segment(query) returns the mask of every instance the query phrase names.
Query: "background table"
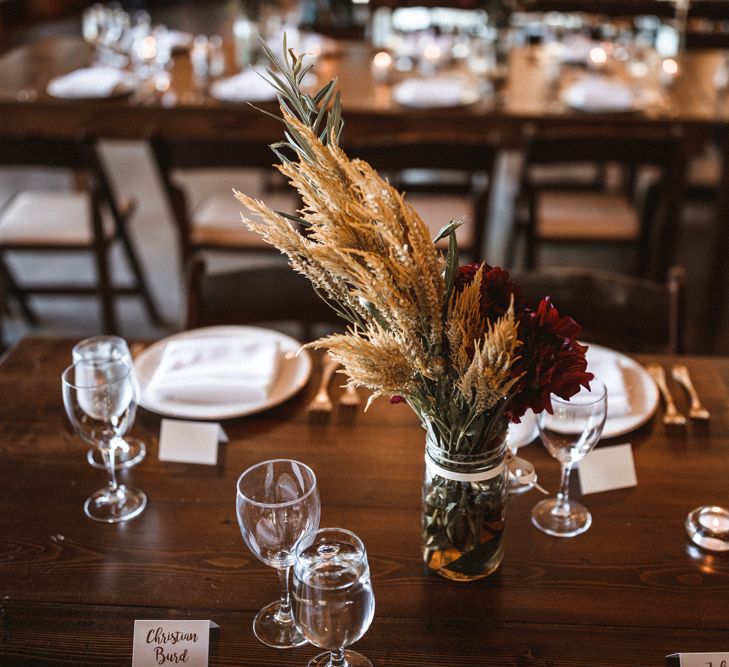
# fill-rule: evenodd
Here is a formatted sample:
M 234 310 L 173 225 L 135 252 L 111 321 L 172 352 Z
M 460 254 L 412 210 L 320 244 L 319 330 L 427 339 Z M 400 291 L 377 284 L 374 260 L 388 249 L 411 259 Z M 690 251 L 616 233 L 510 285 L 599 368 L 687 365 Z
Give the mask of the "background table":
M 129 480 L 147 492 L 150 504 L 140 517 L 122 525 L 100 525 L 83 516 L 82 501 L 104 483 L 104 474 L 84 463 L 85 445 L 69 431 L 61 400 L 60 372 L 70 359 L 71 340 L 25 339 L 0 366 L 0 485 L 3 509 L 0 526 L 0 664 L 129 664 L 134 618 L 210 618 L 221 626 L 211 634 L 210 664 L 253 667 L 303 665 L 316 652 L 309 646 L 289 652 L 272 650 L 256 642 L 250 625 L 257 609 L 278 597 L 275 571 L 259 563 L 244 546 L 234 517 L 235 482 L 241 470 L 265 458 L 292 457 L 310 464 L 319 478 L 323 526 L 340 525 L 360 534 L 368 548 L 376 598 L 375 622 L 358 645 L 377 667 L 546 665 L 633 666 L 664 665 L 664 655 L 675 652 L 729 650 L 729 558 L 700 553 L 691 546 L 682 527 L 687 512 L 704 503 L 729 503 L 729 359 L 686 359 L 696 384 L 713 417 L 710 423 L 668 433 L 658 419 L 618 441 L 633 443 L 639 486 L 585 497 L 595 522 L 587 534 L 568 540 L 545 536 L 530 525 L 529 512 L 538 498 L 536 491 L 511 499 L 504 562 L 495 575 L 477 582 L 459 585 L 425 573 L 420 558 L 420 489 L 423 470 L 423 433 L 409 408 L 379 400 L 366 414 L 337 407 L 331 417 L 312 421 L 304 408 L 316 389 L 316 376 L 299 396 L 266 413 L 224 423 L 231 442 L 220 447 L 219 465 L 210 467 L 159 462 L 157 455 L 158 418 L 141 410 L 133 433 L 148 440 L 148 457 L 129 474 Z M 542 483 L 553 491 L 558 484 L 558 466 L 537 443 L 521 451 L 537 465 Z M 678 392 L 679 408 L 687 404 Z

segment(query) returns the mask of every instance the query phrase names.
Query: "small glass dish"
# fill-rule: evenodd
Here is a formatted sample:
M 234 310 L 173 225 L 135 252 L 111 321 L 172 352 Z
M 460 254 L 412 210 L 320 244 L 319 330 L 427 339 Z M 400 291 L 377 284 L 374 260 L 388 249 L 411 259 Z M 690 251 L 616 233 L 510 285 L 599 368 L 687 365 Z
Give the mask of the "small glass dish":
M 685 525 L 689 538 L 697 545 L 705 549 L 712 551 L 724 552 L 729 551 L 729 510 L 716 506 L 702 506 L 695 509 L 688 514 Z

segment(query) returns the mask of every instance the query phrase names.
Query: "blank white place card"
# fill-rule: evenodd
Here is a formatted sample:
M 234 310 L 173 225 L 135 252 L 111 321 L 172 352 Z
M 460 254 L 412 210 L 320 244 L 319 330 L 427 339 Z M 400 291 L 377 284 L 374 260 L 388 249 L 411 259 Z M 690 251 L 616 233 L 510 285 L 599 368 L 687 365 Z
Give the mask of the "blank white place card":
M 729 651 L 718 653 L 714 652 L 708 653 L 676 653 L 666 656 L 668 667 L 729 667 Z
M 218 442 L 227 442 L 227 437 L 219 423 L 215 422 L 203 422 L 163 419 L 161 423 L 159 446 L 159 460 L 164 461 L 211 465 L 216 465 L 218 453 Z
M 135 620 L 132 667 L 157 667 L 161 665 L 176 665 L 183 664 L 189 667 L 207 667 L 208 663 L 210 629 L 220 627 L 209 620 Z
M 631 444 L 622 444 L 613 446 L 597 448 L 588 454 L 578 465 L 578 471 L 582 495 L 630 487 L 638 485 Z

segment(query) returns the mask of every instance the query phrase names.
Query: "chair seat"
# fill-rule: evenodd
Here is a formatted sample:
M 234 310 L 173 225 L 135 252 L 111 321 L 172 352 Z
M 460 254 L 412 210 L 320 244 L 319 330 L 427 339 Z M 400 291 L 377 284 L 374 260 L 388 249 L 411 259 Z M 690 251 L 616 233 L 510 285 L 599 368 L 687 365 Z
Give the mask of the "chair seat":
M 634 240 L 640 235 L 640 220 L 638 212 L 624 196 L 600 192 L 588 192 L 540 191 L 537 196 L 537 236 L 542 239 L 556 238 L 562 240 L 591 240 L 600 239 L 612 241 L 621 241 Z
M 94 242 L 91 221 L 91 205 L 89 194 L 85 192 L 59 192 L 25 191 L 15 196 L 0 214 L 0 245 L 9 247 L 76 246 L 92 246 Z M 109 220 L 104 220 L 104 230 L 108 239 L 114 235 L 113 223 Z
M 225 194 L 221 193 L 206 198 L 194 212 L 192 218 L 192 226 L 190 237 L 192 245 L 213 246 L 249 247 L 262 250 L 273 248 L 256 233 L 250 231 L 241 219 L 242 207 L 232 194 Z M 287 198 L 286 203 L 281 207 L 276 207 L 275 197 L 267 200 L 267 204 L 274 208 L 288 212 L 291 207 L 291 199 Z

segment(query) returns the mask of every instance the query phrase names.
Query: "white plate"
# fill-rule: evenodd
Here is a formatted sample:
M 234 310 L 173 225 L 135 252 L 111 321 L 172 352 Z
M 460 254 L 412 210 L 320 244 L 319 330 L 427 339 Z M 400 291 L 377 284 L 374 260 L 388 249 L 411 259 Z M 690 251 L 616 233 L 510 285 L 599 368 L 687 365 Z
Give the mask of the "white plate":
M 403 81 L 394 87 L 392 95 L 395 102 L 404 106 L 423 109 L 452 108 L 471 105 L 479 101 L 481 95 L 478 89 L 469 83 L 448 77 L 419 78 L 410 78 Z
M 526 411 L 519 424 L 510 423 L 507 432 L 507 446 L 513 450 L 530 444 L 538 435 L 538 430 L 536 416 L 531 409 Z
M 242 326 L 217 326 L 185 331 L 156 342 L 141 353 L 134 362 L 135 369 L 141 389 L 140 405 L 148 410 L 165 416 L 182 418 L 218 420 L 248 415 L 263 411 L 284 402 L 303 388 L 309 380 L 312 365 L 310 356 L 305 349 L 296 355 L 301 347 L 301 343 L 289 336 L 272 330 L 256 327 Z M 161 359 L 165 345 L 172 340 L 212 336 L 233 337 L 243 335 L 249 336 L 254 335 L 261 339 L 266 338 L 278 342 L 283 356 L 279 376 L 265 401 L 251 403 L 202 404 L 168 400 L 146 395 L 146 389 Z
M 588 361 L 587 371 L 590 371 L 590 358 L 598 355 L 613 356 L 622 371 L 630 406 L 630 413 L 626 415 L 607 419 L 601 438 L 611 438 L 623 435 L 640 427 L 649 421 L 658 407 L 659 396 L 657 387 L 647 372 L 638 362 L 626 355 L 602 346 L 586 343 L 588 347 L 587 357 Z

